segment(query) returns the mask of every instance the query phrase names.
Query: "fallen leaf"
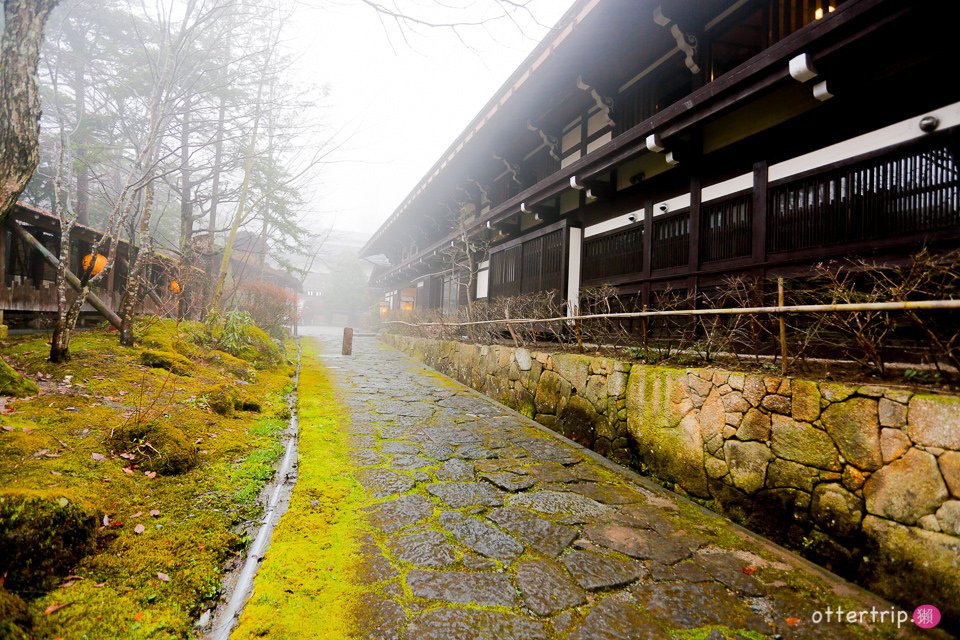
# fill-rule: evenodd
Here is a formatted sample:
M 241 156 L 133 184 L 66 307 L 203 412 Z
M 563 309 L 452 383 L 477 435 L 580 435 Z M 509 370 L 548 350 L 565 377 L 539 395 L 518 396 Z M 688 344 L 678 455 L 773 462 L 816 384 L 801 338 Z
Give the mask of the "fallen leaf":
M 106 456 L 103 455 L 99 453 L 91 453 L 91 458 L 95 461 L 99 462 L 100 461 L 106 460 Z
M 746 566 L 741 569 L 742 572 L 747 575 L 752 575 L 756 573 L 758 569 L 754 566 Z
M 139 511 L 135 513 L 130 515 L 129 518 L 133 519 L 141 517 L 143 515 L 143 511 Z
M 61 588 L 69 588 L 73 586 L 76 582 L 77 581 L 68 581 L 61 584 Z
M 7 431 L 8 432 L 13 431 L 16 429 L 14 427 L 7 425 L 3 425 L 2 427 L 3 431 Z
M 138 622 L 142 620 L 144 616 L 144 612 L 140 611 L 142 612 L 139 612 L 134 615 L 134 619 Z
M 152 479 L 156 478 L 157 474 L 153 471 L 148 471 L 150 472 L 145 472 L 145 474 L 148 478 Z
M 129 475 L 134 475 L 134 472 L 132 468 L 128 467 L 125 467 L 121 470 L 125 473 Z
M 801 618 L 795 617 L 788 617 L 784 619 L 786 623 L 791 626 L 795 626 L 797 625 L 801 622 Z
M 142 524 L 137 524 L 134 530 L 136 534 L 140 534 L 144 533 L 146 527 Z
M 72 603 L 59 604 L 61 603 L 54 603 L 49 606 L 44 610 L 43 615 L 48 616 L 53 613 L 68 606 Z
M 123 525 L 122 521 L 114 521 L 110 523 L 111 528 L 112 527 L 122 527 Z
M 157 577 L 162 581 L 167 582 L 171 581 L 168 575 L 162 572 L 157 572 Z
M 134 455 L 127 452 L 126 452 L 119 454 L 119 457 L 129 460 L 133 460 L 135 457 Z
M 206 547 L 205 546 L 204 544 L 201 544 L 197 546 L 199 551 L 204 551 Z
M 103 527 L 110 526 L 110 520 L 109 516 L 105 514 L 103 517 L 102 522 Z
M 96 588 L 100 588 L 104 587 L 107 583 L 106 582 L 102 582 L 94 585 Z
M 154 509 L 149 512 L 149 514 L 150 516 L 155 517 L 159 517 L 160 515 L 160 511 L 156 509 Z

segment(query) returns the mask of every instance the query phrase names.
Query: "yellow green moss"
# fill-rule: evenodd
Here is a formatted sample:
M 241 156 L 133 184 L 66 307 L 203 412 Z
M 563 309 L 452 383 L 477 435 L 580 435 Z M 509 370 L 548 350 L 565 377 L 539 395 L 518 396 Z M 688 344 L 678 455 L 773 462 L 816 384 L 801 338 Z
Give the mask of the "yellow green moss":
M 4 361 L 0 358 L 0 396 L 26 397 L 36 394 L 39 390 L 35 382 L 25 377 L 12 368 Z
M 334 396 L 332 382 L 317 357 L 316 345 L 305 339 L 302 371 L 299 384 L 299 473 L 289 509 L 274 532 L 271 545 L 259 570 L 252 595 L 232 636 L 240 640 L 265 636 L 277 639 L 296 638 L 346 638 L 352 635 L 352 610 L 358 594 L 351 578 L 358 558 L 357 534 L 361 517 L 358 507 L 363 500 L 363 490 L 353 477 L 344 425 L 349 417 Z
M 292 368 L 285 364 L 260 371 L 255 384 L 244 385 L 226 367 L 215 363 L 207 348 L 192 342 L 189 324 L 155 320 L 138 323 L 138 347 L 120 347 L 115 332 L 85 331 L 75 334 L 71 347 L 73 358 L 67 365 L 53 365 L 45 360 L 49 348 L 45 337 L 22 337 L 5 346 L 2 353 L 17 367 L 40 381 L 40 396 L 7 404 L 12 413 L 0 417 L 0 485 L 8 492 L 32 492 L 89 506 L 98 523 L 95 552 L 64 568 L 71 576 L 50 591 L 27 601 L 34 625 L 30 638 L 101 638 L 192 637 L 194 619 L 218 597 L 225 563 L 244 549 L 243 525 L 259 516 L 256 497 L 267 479 L 281 449 L 278 438 L 285 422 L 273 416 L 284 413 Z M 175 427 L 179 443 L 192 449 L 200 464 L 177 475 L 150 477 L 152 465 L 135 450 L 138 438 L 126 439 L 123 434 L 134 424 Z M 238 413 L 232 417 L 217 416 L 202 400 L 203 391 L 221 384 L 242 385 L 243 394 L 262 399 L 265 414 Z M 143 346 L 179 354 L 192 353 L 193 377 L 182 377 L 141 364 Z M 46 616 L 42 613 L 53 604 L 64 606 Z M 138 439 L 153 443 L 149 434 Z

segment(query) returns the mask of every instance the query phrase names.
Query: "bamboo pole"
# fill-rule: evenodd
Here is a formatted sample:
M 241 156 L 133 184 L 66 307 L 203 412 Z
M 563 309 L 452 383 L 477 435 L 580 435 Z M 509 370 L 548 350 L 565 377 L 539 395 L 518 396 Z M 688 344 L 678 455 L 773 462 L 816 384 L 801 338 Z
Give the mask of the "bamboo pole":
M 386 321 L 381 324 L 400 324 L 412 327 L 447 326 L 465 326 L 495 324 L 524 324 L 578 320 L 644 318 L 658 317 L 763 314 L 811 313 L 870 311 L 937 310 L 960 310 L 960 299 L 942 300 L 900 301 L 865 303 L 820 304 L 798 305 L 789 307 L 771 306 L 735 308 L 629 312 L 606 314 L 597 314 L 536 319 L 509 319 L 466 322 L 446 322 L 412 323 L 404 321 Z
M 787 370 L 788 366 L 787 359 L 788 356 L 787 351 L 786 326 L 785 317 L 782 312 L 779 316 L 779 330 L 781 357 L 781 372 L 783 376 L 787 376 Z M 783 277 L 778 277 L 778 305 L 782 310 L 785 305 L 784 282 Z
M 21 225 L 15 222 L 11 222 L 10 226 L 25 242 L 38 251 L 45 260 L 55 268 L 59 268 L 59 260 L 28 231 Z M 89 290 L 86 300 L 119 331 L 121 327 L 121 318 L 114 312 L 93 292 Z M 65 274 L 68 283 L 77 291 L 81 291 L 80 280 L 67 267 Z

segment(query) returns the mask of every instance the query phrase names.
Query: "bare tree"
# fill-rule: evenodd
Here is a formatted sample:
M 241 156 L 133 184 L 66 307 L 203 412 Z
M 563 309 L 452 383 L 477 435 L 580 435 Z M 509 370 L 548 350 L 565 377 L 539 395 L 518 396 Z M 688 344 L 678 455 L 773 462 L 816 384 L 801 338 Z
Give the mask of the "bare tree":
M 37 70 L 45 23 L 60 0 L 4 0 L 4 26 L 0 49 L 0 223 L 4 220 L 28 182 L 39 162 L 39 127 L 41 111 L 37 75 Z

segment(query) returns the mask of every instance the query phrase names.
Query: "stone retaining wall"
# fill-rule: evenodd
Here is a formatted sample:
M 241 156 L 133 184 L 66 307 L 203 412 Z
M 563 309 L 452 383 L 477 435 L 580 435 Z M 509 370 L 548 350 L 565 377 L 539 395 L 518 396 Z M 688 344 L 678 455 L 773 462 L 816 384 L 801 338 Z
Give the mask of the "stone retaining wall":
M 910 609 L 922 603 L 935 603 L 949 620 L 960 623 L 960 398 L 928 394 L 884 386 L 855 386 L 707 369 L 689 369 L 633 364 L 608 358 L 536 352 L 504 346 L 484 346 L 385 334 L 382 339 L 436 369 L 488 395 L 581 444 L 707 502 L 713 508 L 847 576 L 852 577 Z

